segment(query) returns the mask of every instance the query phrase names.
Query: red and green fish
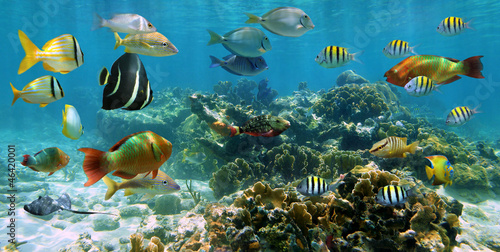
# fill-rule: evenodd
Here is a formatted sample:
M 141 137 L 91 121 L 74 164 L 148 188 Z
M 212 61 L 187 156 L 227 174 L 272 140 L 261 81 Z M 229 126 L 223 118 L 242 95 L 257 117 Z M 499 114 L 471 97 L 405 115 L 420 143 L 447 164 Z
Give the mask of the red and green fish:
M 24 155 L 21 164 L 30 168 L 35 171 L 40 172 L 49 172 L 49 176 L 67 165 L 70 159 L 68 155 L 58 148 L 56 147 L 50 147 L 52 148 L 47 148 L 40 151 L 32 156 L 28 155 Z
M 477 56 L 471 57 L 462 61 L 455 59 L 445 57 L 429 55 L 417 55 L 413 56 L 410 56 L 393 67 L 385 73 L 384 77 L 387 77 L 387 82 L 402 87 L 412 79 L 418 76 L 425 76 L 433 80 L 438 84 L 448 84 L 462 78 L 457 75 L 464 75 L 475 78 L 484 78 L 481 72 L 483 68 L 483 63 L 479 60 L 484 56 Z
M 161 166 L 171 156 L 172 150 L 172 144 L 167 140 L 153 132 L 149 131 L 143 131 L 129 135 L 118 142 L 106 152 L 90 148 L 81 148 L 77 150 L 84 152 L 85 156 L 83 164 L 83 169 L 89 180 L 83 186 L 90 186 L 97 182 L 107 174 L 114 171 L 112 175 L 127 179 L 133 179 L 137 174 L 144 173 L 152 173 L 152 180 L 156 177 Z
M 261 115 L 253 118 L 244 123 L 243 126 L 230 126 L 230 130 L 231 132 L 230 137 L 231 137 L 245 133 L 246 134 L 254 136 L 273 137 L 279 135 L 290 127 L 290 122 L 282 118 L 276 116 L 266 115 Z

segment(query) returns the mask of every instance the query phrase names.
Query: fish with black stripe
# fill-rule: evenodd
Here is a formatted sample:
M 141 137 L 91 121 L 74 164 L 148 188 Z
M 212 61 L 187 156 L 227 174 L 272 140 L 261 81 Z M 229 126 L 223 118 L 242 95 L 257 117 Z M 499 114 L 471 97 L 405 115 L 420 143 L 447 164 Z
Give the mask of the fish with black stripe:
M 328 184 L 325 179 L 319 177 L 313 176 L 309 176 L 300 182 L 300 183 L 296 188 L 296 190 L 300 193 L 305 196 L 320 196 L 328 191 L 335 191 L 338 186 L 343 183 L 344 183 L 343 179 L 343 175 L 341 175 L 334 183 Z
M 405 158 L 407 152 L 414 154 L 417 149 L 419 149 L 418 145 L 420 141 L 416 141 L 409 145 L 407 145 L 407 138 L 405 137 L 401 138 L 401 137 L 390 136 L 374 144 L 369 151 L 372 154 L 378 157 L 387 158 Z
M 12 83 L 10 83 L 14 96 L 14 98 L 11 106 L 15 103 L 17 99 L 22 98 L 26 103 L 40 104 L 39 107 L 44 107 L 50 103 L 58 100 L 64 97 L 64 92 L 59 82 L 55 77 L 46 75 L 38 78 L 32 81 L 28 84 L 20 91 L 15 88 Z
M 383 187 L 379 189 L 378 193 L 376 196 L 375 201 L 379 204 L 387 206 L 393 206 L 402 205 L 407 202 L 408 198 L 413 196 L 417 196 L 417 195 L 413 188 L 409 189 L 411 188 L 407 185 L 403 186 L 388 185 Z
M 469 22 L 464 22 L 462 18 L 454 17 L 447 17 L 438 25 L 437 30 L 441 35 L 448 36 L 453 36 L 457 35 L 461 33 L 466 29 L 470 29 L 474 30 L 474 29 L 471 25 L 472 20 L 468 21 Z
M 145 68 L 137 54 L 131 53 L 125 53 L 113 63 L 110 74 L 105 66 L 101 71 L 99 77 L 99 84 L 103 85 L 107 84 L 104 89 L 103 94 L 103 109 L 108 110 L 122 108 L 128 110 L 139 110 L 144 108 L 150 104 L 153 99 L 153 92 L 151 89 Z
M 351 61 L 355 61 L 359 63 L 363 63 L 357 58 L 364 52 L 362 51 L 353 54 L 349 53 L 347 48 L 335 46 L 327 46 L 318 54 L 315 60 L 320 66 L 327 68 L 334 68 L 346 65 L 348 63 Z
M 474 114 L 480 113 L 482 112 L 478 111 L 479 106 L 471 110 L 466 106 L 461 106 L 454 108 L 448 115 L 446 121 L 446 125 L 455 127 L 464 125 L 467 122 L 472 118 Z
M 389 58 L 394 59 L 398 58 L 405 57 L 411 53 L 418 55 L 414 49 L 419 45 L 411 47 L 410 47 L 408 42 L 400 40 L 394 40 L 390 42 L 389 42 L 385 48 L 383 50 L 384 55 Z
M 40 61 L 42 61 L 44 69 L 48 71 L 57 72 L 62 74 L 66 74 L 82 65 L 84 62 L 84 55 L 75 37 L 70 34 L 63 34 L 45 43 L 41 50 L 31 41 L 25 33 L 20 30 L 18 32 L 21 44 L 26 55 L 21 62 L 18 71 L 20 75 Z
M 430 95 L 432 91 L 436 91 L 440 92 L 438 88 L 439 88 L 440 85 L 436 85 L 434 81 L 431 79 L 425 76 L 417 76 L 409 81 L 404 87 L 408 94 L 412 96 L 418 97 Z

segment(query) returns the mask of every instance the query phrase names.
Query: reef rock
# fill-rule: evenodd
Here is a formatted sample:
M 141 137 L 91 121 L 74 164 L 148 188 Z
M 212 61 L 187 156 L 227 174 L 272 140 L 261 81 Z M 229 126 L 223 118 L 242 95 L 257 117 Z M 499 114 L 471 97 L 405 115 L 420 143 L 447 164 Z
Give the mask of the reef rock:
M 337 77 L 336 84 L 339 87 L 343 86 L 347 84 L 357 84 L 370 83 L 368 80 L 359 75 L 355 73 L 351 70 L 348 70 L 343 72 Z

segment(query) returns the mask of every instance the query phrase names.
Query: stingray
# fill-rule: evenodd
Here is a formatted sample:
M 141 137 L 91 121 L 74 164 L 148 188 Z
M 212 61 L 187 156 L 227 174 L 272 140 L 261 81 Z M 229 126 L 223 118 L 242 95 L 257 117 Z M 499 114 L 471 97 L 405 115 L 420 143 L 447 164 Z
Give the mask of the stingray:
M 105 214 L 114 215 L 114 214 L 98 212 L 78 211 L 71 209 L 71 200 L 68 194 L 64 193 L 56 200 L 55 200 L 48 196 L 39 196 L 39 198 L 29 204 L 24 206 L 24 210 L 31 214 L 35 215 L 42 216 L 48 215 L 57 211 L 62 210 L 68 211 L 79 214 Z

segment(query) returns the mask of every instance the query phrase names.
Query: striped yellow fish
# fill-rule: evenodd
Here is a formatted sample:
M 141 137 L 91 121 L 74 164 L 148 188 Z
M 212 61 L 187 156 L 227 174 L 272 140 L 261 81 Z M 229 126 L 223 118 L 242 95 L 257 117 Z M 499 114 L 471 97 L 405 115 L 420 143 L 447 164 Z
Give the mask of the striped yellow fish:
M 406 152 L 410 152 L 413 155 L 418 148 L 419 140 L 407 146 L 407 138 L 405 137 L 401 138 L 401 137 L 390 136 L 374 144 L 369 151 L 372 154 L 378 157 L 387 158 L 406 158 Z
M 423 96 L 430 95 L 432 91 L 436 91 L 440 92 L 438 88 L 441 85 L 436 85 L 434 81 L 431 79 L 425 76 L 417 76 L 409 81 L 404 87 L 408 94 L 412 96 L 419 97 Z
M 84 63 L 84 55 L 75 37 L 69 34 L 63 34 L 47 42 L 41 50 L 29 39 L 25 33 L 20 30 L 18 32 L 20 40 L 26 55 L 21 62 L 18 71 L 20 75 L 40 61 L 42 61 L 45 70 L 65 74 L 75 69 Z
M 454 108 L 448 115 L 446 121 L 446 125 L 449 126 L 459 126 L 463 125 L 471 119 L 474 114 L 480 113 L 482 113 L 478 111 L 478 107 L 472 110 L 470 109 L 466 106 L 461 106 Z
M 379 189 L 378 193 L 375 199 L 377 203 L 387 206 L 392 206 L 401 205 L 405 203 L 410 196 L 416 196 L 414 189 L 410 189 L 408 185 L 400 186 L 389 185 L 383 187 Z
M 300 182 L 296 189 L 299 193 L 305 196 L 319 196 L 329 191 L 335 191 L 340 184 L 345 183 L 343 180 L 344 176 L 342 174 L 337 180 L 330 184 L 324 179 L 316 176 L 309 176 Z
M 474 30 L 471 26 L 472 19 L 468 22 L 464 22 L 462 18 L 454 17 L 448 17 L 441 21 L 441 22 L 438 26 L 436 31 L 445 36 L 452 36 L 457 35 L 463 32 L 466 28 Z
M 358 58 L 362 53 L 362 51 L 353 54 L 349 53 L 347 49 L 342 47 L 334 46 L 327 46 L 318 54 L 315 60 L 320 66 L 327 68 L 333 68 L 342 66 L 348 64 L 351 60 L 357 62 L 362 63 Z
M 178 53 L 178 49 L 163 35 L 161 33 L 155 32 L 143 34 L 129 34 L 123 39 L 115 32 L 114 35 L 116 40 L 115 49 L 122 45 L 126 47 L 125 52 L 130 53 L 135 53 L 150 56 L 154 56 L 158 57 L 169 56 L 174 55 Z
M 383 50 L 384 55 L 389 58 L 394 59 L 404 57 L 412 53 L 416 55 L 418 54 L 414 50 L 417 46 L 410 47 L 408 42 L 400 40 L 394 40 L 388 43 L 388 44 Z
M 51 76 L 42 76 L 32 81 L 28 84 L 20 91 L 15 88 L 12 83 L 10 83 L 14 96 L 14 98 L 11 106 L 15 103 L 18 98 L 22 98 L 26 103 L 40 104 L 40 107 L 44 107 L 48 104 L 52 102 L 56 101 L 64 97 L 64 93 L 62 88 L 59 82 L 55 77 Z

